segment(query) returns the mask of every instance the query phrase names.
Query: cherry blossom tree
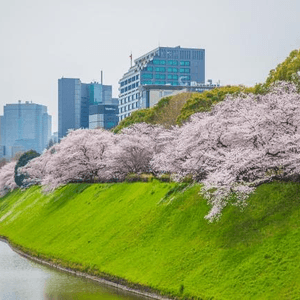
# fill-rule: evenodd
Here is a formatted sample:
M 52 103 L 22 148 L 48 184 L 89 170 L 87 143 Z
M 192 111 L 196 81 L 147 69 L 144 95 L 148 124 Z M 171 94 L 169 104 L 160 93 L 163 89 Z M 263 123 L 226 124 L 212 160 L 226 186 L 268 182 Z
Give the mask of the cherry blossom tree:
M 219 216 L 232 194 L 236 195 L 237 203 L 244 206 L 247 196 L 260 184 L 276 179 L 287 180 L 297 177 L 300 173 L 300 95 L 296 93 L 296 89 L 293 84 L 281 82 L 273 86 L 267 95 L 241 94 L 237 97 L 229 96 L 221 103 L 214 106 L 211 112 L 201 113 L 193 115 L 190 122 L 176 130 L 177 134 L 172 142 L 168 145 L 162 153 L 154 156 L 153 163 L 154 168 L 161 170 L 165 169 L 183 176 L 191 173 L 197 181 L 201 181 L 204 185 L 202 192 L 208 199 L 213 207 L 207 217 L 210 221 Z
M 115 145 L 115 137 L 111 132 L 103 130 L 95 129 L 91 130 L 87 129 L 78 129 L 80 130 L 70 131 L 68 135 L 62 139 L 60 143 L 53 146 L 41 155 L 40 157 L 33 160 L 26 166 L 21 171 L 27 174 L 32 182 L 40 183 L 44 186 L 46 191 L 51 190 L 70 182 L 99 182 L 109 180 L 113 174 L 113 170 L 109 167 L 111 164 L 111 156 L 112 150 Z
M 0 194 L 1 198 L 3 196 L 10 191 L 11 191 L 16 188 L 17 188 L 14 178 L 15 171 L 16 161 L 11 161 L 13 162 L 8 163 L 0 168 Z
M 137 124 L 123 130 L 121 134 L 115 135 L 108 131 L 83 129 L 72 131 L 60 143 L 53 146 L 23 168 L 32 183 L 40 183 L 49 190 L 70 182 L 105 182 L 115 179 L 122 180 L 129 173 L 153 172 L 155 174 L 172 173 L 179 179 L 191 174 L 195 181 L 203 184 L 201 192 L 208 200 L 212 208 L 206 218 L 212 220 L 219 217 L 224 207 L 234 199 L 237 205 L 246 205 L 246 199 L 260 184 L 274 180 L 300 180 L 300 96 L 292 83 L 279 82 L 271 87 L 266 95 L 240 94 L 238 96 L 228 95 L 223 102 L 216 104 L 211 111 L 194 114 L 186 124 L 168 129 L 143 123 Z
M 155 152 L 158 151 L 157 147 L 160 134 L 164 131 L 163 127 L 159 126 L 152 125 L 144 123 L 139 123 L 132 126 L 128 128 L 122 130 L 121 134 L 116 135 L 117 143 L 116 147 L 114 149 L 112 157 L 113 157 L 113 165 L 112 167 L 119 178 L 122 179 L 129 173 L 147 173 L 152 172 L 150 163 L 152 159 Z

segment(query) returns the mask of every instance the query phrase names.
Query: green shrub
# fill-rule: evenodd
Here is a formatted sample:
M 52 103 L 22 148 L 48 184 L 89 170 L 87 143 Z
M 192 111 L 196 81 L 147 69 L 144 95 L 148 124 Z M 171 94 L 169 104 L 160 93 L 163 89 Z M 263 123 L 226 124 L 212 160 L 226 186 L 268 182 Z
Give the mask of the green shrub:
M 143 173 L 144 174 L 130 173 L 126 175 L 125 180 L 127 182 L 150 182 L 155 178 L 153 174 Z
M 40 154 L 33 150 L 30 150 L 22 154 L 17 163 L 15 167 L 15 176 L 14 178 L 17 185 L 21 187 L 25 178 L 26 178 L 25 175 L 21 174 L 18 174 L 18 170 L 19 168 L 24 166 L 31 160 L 36 157 L 40 156 Z
M 160 181 L 163 182 L 170 182 L 171 180 L 171 175 L 169 174 L 162 174 L 159 178 Z

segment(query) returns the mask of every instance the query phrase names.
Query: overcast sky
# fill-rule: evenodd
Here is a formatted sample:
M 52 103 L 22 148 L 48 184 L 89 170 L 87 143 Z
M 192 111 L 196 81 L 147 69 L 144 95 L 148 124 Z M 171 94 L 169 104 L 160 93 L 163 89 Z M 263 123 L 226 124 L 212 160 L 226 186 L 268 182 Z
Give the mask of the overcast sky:
M 134 0 L 48 0 L 0 0 L 0 114 L 3 114 L 3 106 L 8 103 L 15 103 L 19 100 L 30 101 L 48 106 L 48 111 L 53 117 L 53 130 L 57 131 L 57 80 L 62 77 L 80 78 L 82 82 L 88 83 L 94 80 L 100 81 L 100 71 L 104 71 L 104 84 L 113 85 L 113 97 L 118 96 L 118 81 L 130 66 L 129 56 L 132 51 L 134 59 L 159 46 L 203 48 L 206 52 L 206 79 L 220 80 L 221 84 L 242 84 L 250 86 L 264 81 L 269 71 L 285 59 L 292 50 L 300 48 L 300 0 L 294 0 L 204 0 L 172 0 L 154 0 L 150 1 Z

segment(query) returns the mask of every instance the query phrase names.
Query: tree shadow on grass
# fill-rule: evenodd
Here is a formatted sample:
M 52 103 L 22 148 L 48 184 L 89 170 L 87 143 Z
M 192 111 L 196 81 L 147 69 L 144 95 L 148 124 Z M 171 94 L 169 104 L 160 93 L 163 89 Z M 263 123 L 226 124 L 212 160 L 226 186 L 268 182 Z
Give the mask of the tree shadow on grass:
M 226 248 L 231 248 L 241 244 L 245 246 L 261 242 L 265 239 L 273 235 L 283 233 L 289 230 L 289 224 L 287 219 L 291 216 L 293 212 L 300 210 L 300 183 L 295 183 L 274 182 L 269 184 L 265 184 L 257 188 L 256 192 L 248 200 L 248 204 L 242 211 L 239 207 L 230 206 L 226 208 L 219 222 L 220 231 L 217 241 L 219 247 Z
M 51 199 L 47 204 L 45 208 L 46 214 L 50 214 L 62 208 L 71 201 L 73 201 L 80 193 L 84 192 L 87 188 L 91 186 L 91 184 L 84 184 L 80 183 L 82 184 L 69 184 L 60 188 L 54 192 L 53 191 L 53 195 L 50 195 Z

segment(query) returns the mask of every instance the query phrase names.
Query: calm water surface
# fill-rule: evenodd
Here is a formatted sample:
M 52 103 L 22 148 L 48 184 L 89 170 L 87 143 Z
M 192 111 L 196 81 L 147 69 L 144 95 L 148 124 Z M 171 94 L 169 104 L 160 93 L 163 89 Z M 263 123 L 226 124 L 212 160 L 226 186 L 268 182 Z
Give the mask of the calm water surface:
M 78 300 L 85 299 L 100 299 L 119 300 L 124 299 L 129 300 L 148 299 L 121 291 L 117 289 L 111 288 L 92 281 L 62 272 L 56 270 L 30 261 L 17 254 L 5 243 L 0 241 L 0 300 L 30 300 L 53 299 L 57 300 L 66 299 Z

